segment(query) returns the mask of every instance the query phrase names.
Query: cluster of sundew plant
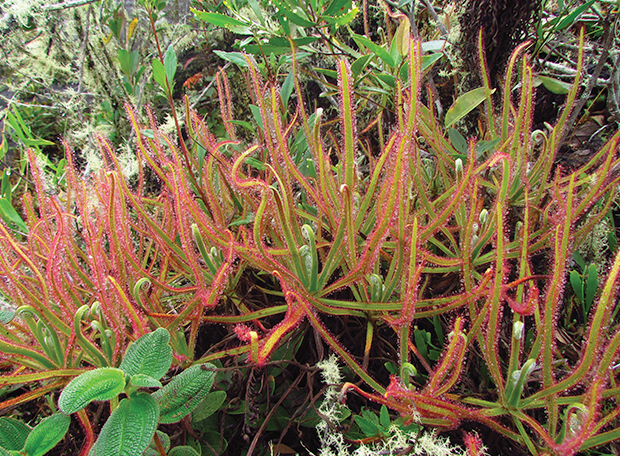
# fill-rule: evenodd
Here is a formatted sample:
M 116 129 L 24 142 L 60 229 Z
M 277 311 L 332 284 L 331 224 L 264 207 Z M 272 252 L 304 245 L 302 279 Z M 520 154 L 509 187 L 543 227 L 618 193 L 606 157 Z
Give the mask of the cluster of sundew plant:
M 155 326 L 169 329 L 177 363 L 195 363 L 241 355 L 249 362 L 262 367 L 283 338 L 306 320 L 365 385 L 345 387 L 390 407 L 408 420 L 418 415 L 423 424 L 454 429 L 463 420 L 480 422 L 536 453 L 569 454 L 619 438 L 618 409 L 608 407 L 620 393 L 613 365 L 620 342 L 619 328 L 605 325 L 616 312 L 614 290 L 620 268 L 620 255 L 610 270 L 602 292 L 592 311 L 579 362 L 563 375 L 556 367 L 562 358 L 553 335 L 562 305 L 567 259 L 588 231 L 608 213 L 620 177 L 609 173 L 620 161 L 616 156 L 620 135 L 615 135 L 587 164 L 570 174 L 552 167 L 564 123 L 578 91 L 579 79 L 568 96 L 567 108 L 554 129 L 535 145 L 531 133 L 533 72 L 522 45 L 509 61 L 500 119 L 496 122 L 487 78 L 487 111 L 484 140 L 495 147 L 480 155 L 473 140 L 466 156 L 454 149 L 432 110 L 418 101 L 423 79 L 418 42 L 411 41 L 407 78 L 398 82 L 397 122 L 389 136 L 377 126 L 382 145 L 377 155 L 368 154 L 369 174 L 359 172 L 356 165 L 360 151 L 356 127 L 355 100 L 348 63 L 338 63 L 341 141 L 327 150 L 321 110 L 310 114 L 300 102 L 291 116 L 282 105 L 278 86 L 261 80 L 253 61 L 248 57 L 250 94 L 263 123 L 255 143 L 247 147 L 237 143 L 225 74 L 218 75 L 221 110 L 229 138 L 221 141 L 213 136 L 198 116 L 186 108 L 185 119 L 192 145 L 161 133 L 151 112 L 149 125 L 141 125 L 131 106 L 126 109 L 136 133 L 141 168 L 137 184 L 131 186 L 121 175 L 115 153 L 102 137 L 97 140 L 109 166 L 88 180 L 79 176 L 67 145 L 67 188 L 64 194 L 49 194 L 32 154 L 29 158 L 36 192 L 23 200 L 29 232 L 25 238 L 0 225 L 0 291 L 19 308 L 17 317 L 2 327 L 1 344 L 5 364 L 15 368 L 0 379 L 2 385 L 46 381 L 28 394 L 0 403 L 0 407 L 15 405 L 59 388 L 88 366 L 117 366 L 127 344 Z M 412 342 L 411 327 L 417 320 L 441 315 L 452 321 L 441 359 L 431 367 Z M 379 325 L 393 329 L 401 374 L 384 387 L 368 367 L 375 333 Z M 278 281 L 284 304 L 255 303 L 249 308 L 236 287 L 245 270 L 267 273 Z M 473 345 L 479 348 L 494 388 L 484 400 L 459 395 L 454 388 L 460 376 L 478 378 L 481 373 L 467 370 L 466 355 Z M 193 360 L 200 325 L 226 323 L 238 335 L 238 345 Z M 364 350 L 344 345 L 326 328 L 325 317 L 356 317 L 368 322 Z M 425 284 L 449 274 L 461 285 L 455 293 L 432 295 Z M 291 144 L 300 131 L 308 147 L 311 161 L 295 162 Z M 149 166 L 162 183 L 158 194 L 146 192 L 145 167 Z M 409 377 L 412 364 L 429 376 L 424 385 Z M 519 95 L 513 99 L 511 88 L 518 64 L 522 81 Z M 420 158 L 420 139 L 434 159 L 431 166 Z M 500 338 L 509 339 L 508 357 L 500 354 Z M 545 255 L 547 264 L 540 267 L 532 263 L 534 255 Z M 531 329 L 535 339 L 526 346 L 524 334 Z M 302 100 L 302 89 L 295 79 L 297 99 Z

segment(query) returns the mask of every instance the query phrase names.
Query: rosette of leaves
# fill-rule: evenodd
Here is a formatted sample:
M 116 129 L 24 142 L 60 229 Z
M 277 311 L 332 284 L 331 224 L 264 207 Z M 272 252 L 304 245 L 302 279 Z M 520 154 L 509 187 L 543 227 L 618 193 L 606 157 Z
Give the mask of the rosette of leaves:
M 210 364 L 205 364 L 192 366 L 173 378 L 167 385 L 162 387 L 160 380 L 169 369 L 172 362 L 172 350 L 169 344 L 170 334 L 165 328 L 159 328 L 153 332 L 145 334 L 130 345 L 119 368 L 107 367 L 91 370 L 75 378 L 65 387 L 60 396 L 58 404 L 61 411 L 67 415 L 78 412 L 93 401 L 111 401 L 113 410 L 89 453 L 90 456 L 112 456 L 116 455 L 139 456 L 143 454 L 153 439 L 158 423 L 176 423 L 193 411 L 208 395 L 214 380 L 215 372 L 205 369 L 215 367 Z M 159 388 L 155 393 L 145 392 L 141 388 Z M 122 392 L 127 396 L 118 403 L 118 397 Z

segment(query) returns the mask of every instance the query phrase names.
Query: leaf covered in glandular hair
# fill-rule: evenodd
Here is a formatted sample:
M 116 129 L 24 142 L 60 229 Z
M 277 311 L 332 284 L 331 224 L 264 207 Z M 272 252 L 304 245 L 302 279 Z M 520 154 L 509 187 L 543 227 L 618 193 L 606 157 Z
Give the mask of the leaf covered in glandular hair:
M 15 419 L 7 417 L 0 417 L 0 447 L 1 447 L 7 450 L 16 450 L 18 451 L 22 449 L 27 438 L 32 429 L 31 427 L 24 423 Z
M 170 338 L 170 334 L 165 328 L 158 328 L 158 329 L 139 338 L 133 344 L 129 346 L 121 364 L 119 369 L 132 376 L 138 374 L 143 374 L 158 380 L 167 372 L 171 365 L 172 361 L 172 350 L 169 344 Z
M 26 440 L 24 446 L 25 453 L 29 456 L 43 456 L 60 442 L 68 431 L 71 420 L 69 416 L 61 413 L 58 413 L 44 419 L 31 431 Z
M 98 368 L 84 373 L 73 379 L 63 390 L 58 401 L 58 406 L 63 413 L 67 415 L 77 412 L 93 401 L 102 401 L 109 400 L 115 397 L 123 391 L 125 387 L 125 375 L 123 371 L 116 368 L 107 367 L 105 368 Z
M 156 401 L 148 393 L 138 393 L 128 399 L 123 399 L 104 425 L 98 438 L 88 456 L 141 456 L 151 442 L 157 426 L 157 419 L 159 415 L 159 408 Z
M 158 403 L 160 408 L 160 415 L 159 422 L 165 424 L 174 423 L 179 421 L 194 410 L 208 394 L 214 380 L 215 372 L 206 370 L 202 367 L 215 368 L 215 365 L 208 364 L 196 365 L 191 367 L 172 379 L 168 384 L 161 389 L 153 393 L 152 395 Z

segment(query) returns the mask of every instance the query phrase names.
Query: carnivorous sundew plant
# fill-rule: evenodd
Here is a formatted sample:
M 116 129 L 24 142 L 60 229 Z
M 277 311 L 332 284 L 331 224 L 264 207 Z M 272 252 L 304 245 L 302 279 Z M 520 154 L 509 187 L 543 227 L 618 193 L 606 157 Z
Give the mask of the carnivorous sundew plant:
M 323 343 L 336 354 L 356 379 L 341 388 L 341 401 L 355 392 L 401 415 L 403 421 L 452 430 L 464 422 L 477 422 L 535 454 L 569 455 L 620 438 L 618 366 L 620 327 L 616 322 L 620 253 L 610 260 L 600 291 L 586 316 L 588 329 L 577 339 L 578 354 L 570 359 L 555 330 L 565 309 L 569 260 L 591 230 L 610 213 L 620 182 L 617 133 L 579 169 L 564 169 L 554 164 L 565 122 L 579 90 L 582 59 L 564 111 L 553 128 L 533 131 L 533 71 L 524 44 L 517 48 L 507 65 L 501 106 L 496 108 L 482 58 L 485 104 L 480 138 L 467 141 L 445 129 L 434 112 L 432 91 L 420 102 L 424 78 L 419 41 L 411 40 L 404 70 L 398 72 L 394 127 L 386 130 L 380 115 L 370 127 L 358 131 L 352 73 L 346 60 L 338 63 L 339 124 L 325 120 L 321 108 L 311 113 L 304 104 L 299 78 L 294 77 L 294 94 L 285 105 L 275 81 L 263 81 L 252 58 L 245 56 L 251 101 L 258 111 L 258 136 L 248 145 L 237 141 L 226 74 L 216 76 L 227 139 L 216 138 L 187 104 L 183 115 L 189 140 L 169 137 L 160 131 L 152 111 L 145 125 L 131 106 L 125 106 L 137 138 L 140 172 L 136 182 L 123 179 L 115 152 L 104 138 L 97 139 L 108 166 L 100 173 L 83 179 L 67 144 L 66 190 L 54 194 L 31 153 L 29 162 L 35 191 L 24 196 L 27 235 L 0 225 L 0 291 L 18 310 L 3 321 L 0 343 L 5 371 L 0 385 L 32 384 L 31 391 L 0 403 L 2 409 L 54 392 L 91 368 L 118 368 L 129 343 L 158 327 L 168 329 L 176 367 L 234 358 L 257 368 L 268 365 L 272 354 L 289 334 L 310 328 L 322 353 Z M 200 328 L 215 324 L 227 326 L 236 339 L 196 354 Z M 365 343 L 360 347 L 340 339 L 333 330 L 335 321 L 364 323 Z M 264 301 L 246 300 L 239 283 L 249 275 L 269 277 L 261 282 Z M 392 339 L 392 378 L 374 351 L 387 333 Z M 441 355 L 429 357 L 422 326 L 435 323 L 444 340 L 434 341 Z M 82 409 L 77 412 L 83 428 L 92 433 L 91 417 Z M 474 373 L 485 382 L 484 392 L 466 380 Z M 149 174 L 157 177 L 156 192 L 146 180 Z

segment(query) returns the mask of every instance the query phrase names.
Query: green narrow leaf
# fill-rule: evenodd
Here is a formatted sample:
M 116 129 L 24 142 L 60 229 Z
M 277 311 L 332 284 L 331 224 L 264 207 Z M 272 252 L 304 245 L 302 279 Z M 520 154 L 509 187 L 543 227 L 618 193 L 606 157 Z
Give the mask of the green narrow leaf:
M 287 4 L 279 0 L 272 0 L 275 5 L 277 6 L 279 11 L 291 22 L 302 27 L 313 27 L 317 24 L 301 16 L 302 12 L 296 9 L 291 10 L 287 8 Z
M 241 68 L 247 68 L 248 64 L 242 53 L 238 52 L 229 52 L 217 50 L 212 51 L 224 60 L 229 61 L 235 64 Z
M 151 441 L 155 432 L 159 410 L 157 402 L 148 393 L 139 393 L 129 399 L 123 399 L 105 423 L 97 440 L 89 453 L 89 456 L 141 456 Z
M 389 428 L 391 422 L 388 410 L 386 406 L 384 405 L 383 404 L 380 410 L 380 423 L 382 427 L 386 430 Z
M 350 68 L 353 75 L 356 77 L 364 70 L 372 56 L 372 54 L 366 54 L 361 57 L 357 59 L 352 63 Z
M 129 78 L 131 74 L 131 55 L 127 50 L 123 49 L 119 49 L 118 54 L 118 60 L 120 64 L 121 71 Z
M 365 46 L 382 60 L 388 65 L 393 68 L 396 63 L 392 55 L 385 49 L 383 47 L 376 44 L 369 39 L 363 36 L 352 33 L 350 34 L 356 43 L 359 47 Z
M 227 396 L 225 391 L 216 391 L 209 393 L 206 397 L 198 406 L 194 411 L 192 415 L 192 422 L 199 422 L 205 419 L 215 413 L 221 406 L 225 401 Z
M 202 20 L 206 22 L 214 25 L 220 27 L 243 26 L 247 26 L 252 25 L 225 15 L 224 14 L 199 11 L 192 8 L 192 12 Z
M 479 87 L 460 96 L 446 114 L 445 119 L 445 127 L 448 128 L 461 119 L 478 106 L 486 99 L 486 89 L 483 87 Z M 491 93 L 492 93 L 496 90 L 494 89 Z
M 594 302 L 594 298 L 598 288 L 598 273 L 595 265 L 591 264 L 588 269 L 587 273 L 585 291 L 585 299 L 586 309 L 589 310 Z
M 29 456 L 42 456 L 56 446 L 63 438 L 68 430 L 71 420 L 69 416 L 61 413 L 58 413 L 44 419 L 31 431 L 26 440 L 24 446 L 25 453 Z
M 165 72 L 170 86 L 171 91 L 177 69 L 177 58 L 172 44 L 170 44 L 164 56 L 164 64 Z
M 115 397 L 123 391 L 125 387 L 125 375 L 123 371 L 116 368 L 107 367 L 105 368 L 98 368 L 84 373 L 73 379 L 63 390 L 58 401 L 58 407 L 64 414 L 69 415 L 82 409 L 92 401 L 102 401 L 109 400 Z
M 576 270 L 572 270 L 569 275 L 569 279 L 573 290 L 576 296 L 580 303 L 584 303 L 584 293 L 582 279 L 580 274 Z
M 567 83 L 551 77 L 540 75 L 535 78 L 535 86 L 537 82 L 538 83 L 542 83 L 545 88 L 551 92 L 555 94 L 561 95 L 568 94 L 572 87 L 572 83 Z
M 326 8 L 323 13 L 324 16 L 341 16 L 348 12 L 351 7 L 351 0 L 333 0 Z
M 291 71 L 283 83 L 280 91 L 283 104 L 286 110 L 291 95 L 294 87 L 294 73 Z
M 28 436 L 32 429 L 30 426 L 18 420 L 7 417 L 0 417 L 0 447 L 1 447 L 7 450 L 16 450 L 18 451 L 22 449 Z
M 156 82 L 166 91 L 166 74 L 165 67 L 159 59 L 155 58 L 152 61 L 153 77 Z
M 215 372 L 204 370 L 203 367 L 216 368 L 211 364 L 198 365 L 192 366 L 173 378 L 167 385 L 152 394 L 153 398 L 158 402 L 160 409 L 160 415 L 159 422 L 165 424 L 174 423 L 179 421 L 194 410 L 208 394 L 214 380 Z
M 28 231 L 28 227 L 15 209 L 9 201 L 5 198 L 0 198 L 0 215 L 6 223 L 14 223 L 22 232 L 27 233 Z
M 466 155 L 468 154 L 468 148 L 466 139 L 462 135 L 461 133 L 454 129 L 450 128 L 448 131 L 448 135 L 453 146 L 459 153 Z
M 169 344 L 170 338 L 169 332 L 164 328 L 160 327 L 154 331 L 146 334 L 142 336 L 129 346 L 121 364 L 120 369 L 128 375 L 144 374 L 158 380 L 169 370 L 172 362 L 172 350 Z

